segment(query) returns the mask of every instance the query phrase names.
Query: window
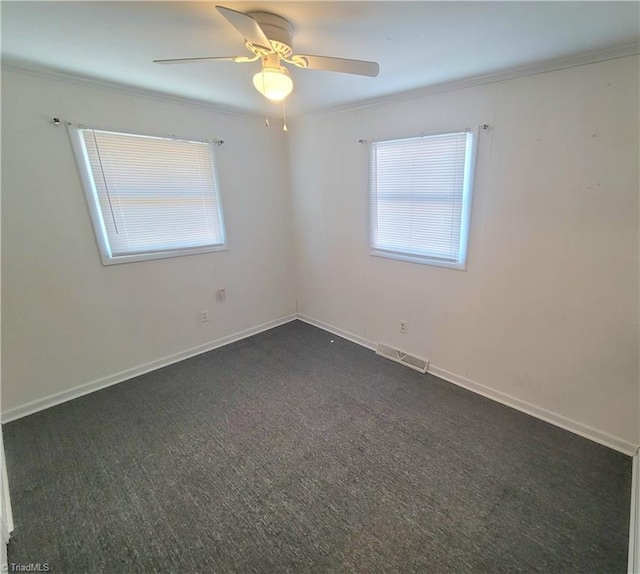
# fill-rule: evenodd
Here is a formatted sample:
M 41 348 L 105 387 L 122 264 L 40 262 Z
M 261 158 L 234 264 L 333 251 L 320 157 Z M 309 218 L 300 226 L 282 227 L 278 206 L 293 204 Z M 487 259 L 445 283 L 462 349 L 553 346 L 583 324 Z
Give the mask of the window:
M 79 128 L 69 128 L 89 206 L 103 265 L 221 250 L 225 248 L 225 236 L 221 203 L 212 147 L 210 143 Z
M 474 133 L 468 131 L 462 132 L 374 142 L 371 149 L 370 212 L 370 242 L 373 255 L 465 270 L 471 204 Z

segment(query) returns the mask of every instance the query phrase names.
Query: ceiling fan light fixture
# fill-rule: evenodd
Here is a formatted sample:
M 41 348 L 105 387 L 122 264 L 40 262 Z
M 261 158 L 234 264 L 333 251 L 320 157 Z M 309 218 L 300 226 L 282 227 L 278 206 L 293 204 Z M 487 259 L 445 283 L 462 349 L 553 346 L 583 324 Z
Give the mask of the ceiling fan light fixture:
M 254 75 L 253 79 L 253 83 L 256 89 L 269 100 L 278 102 L 284 100 L 291 92 L 293 88 L 293 82 L 287 70 L 282 67 L 264 67 L 261 71 Z

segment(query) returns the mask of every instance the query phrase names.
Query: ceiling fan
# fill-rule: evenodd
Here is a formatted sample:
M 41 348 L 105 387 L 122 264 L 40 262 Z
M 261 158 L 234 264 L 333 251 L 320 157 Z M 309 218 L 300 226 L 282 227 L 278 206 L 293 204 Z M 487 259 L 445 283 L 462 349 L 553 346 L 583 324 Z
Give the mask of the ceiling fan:
M 324 70 L 373 77 L 379 74 L 379 65 L 375 62 L 311 55 L 303 55 L 293 54 L 292 42 L 294 29 L 288 21 L 280 16 L 265 12 L 256 12 L 242 13 L 223 6 L 215 6 L 219 13 L 240 33 L 251 56 L 205 57 L 153 60 L 157 64 L 176 64 L 215 61 L 230 61 L 238 63 L 246 63 L 261 60 L 261 71 L 254 75 L 253 82 L 256 89 L 268 99 L 276 102 L 283 101 L 293 90 L 293 82 L 287 69 L 281 65 L 281 61 L 306 69 Z

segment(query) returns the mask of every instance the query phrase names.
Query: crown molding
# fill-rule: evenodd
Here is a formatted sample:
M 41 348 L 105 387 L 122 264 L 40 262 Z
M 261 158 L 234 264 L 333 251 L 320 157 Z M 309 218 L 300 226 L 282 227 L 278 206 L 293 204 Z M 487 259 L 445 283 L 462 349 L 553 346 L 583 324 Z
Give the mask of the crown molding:
M 96 88 L 154 100 L 162 102 L 197 108 L 222 114 L 247 118 L 255 118 L 264 120 L 263 116 L 251 110 L 226 106 L 209 102 L 138 87 L 118 82 L 85 76 L 39 65 L 34 63 L 23 61 L 2 60 L 1 67 L 2 72 L 8 71 L 57 81 L 61 81 L 81 86 Z
M 636 42 L 602 50 L 579 54 L 574 56 L 554 59 L 520 67 L 507 69 L 493 73 L 476 76 L 422 87 L 338 106 L 332 106 L 293 116 L 297 118 L 308 116 L 320 116 L 375 107 L 381 105 L 414 99 L 430 95 L 454 91 L 509 80 L 607 61 L 632 56 L 640 54 L 640 43 Z
M 524 77 L 617 59 L 640 54 L 640 43 L 636 42 L 602 50 L 589 52 L 569 57 L 559 58 L 511 69 L 422 87 L 336 106 L 331 106 L 289 115 L 292 119 L 310 116 L 320 116 L 368 108 L 406 100 Z M 127 84 L 72 73 L 24 61 L 2 60 L 1 70 L 14 72 L 132 95 L 158 101 L 203 109 L 217 113 L 248 118 L 264 119 L 260 113 L 248 109 L 238 108 L 138 87 Z M 279 113 L 271 117 L 280 118 Z

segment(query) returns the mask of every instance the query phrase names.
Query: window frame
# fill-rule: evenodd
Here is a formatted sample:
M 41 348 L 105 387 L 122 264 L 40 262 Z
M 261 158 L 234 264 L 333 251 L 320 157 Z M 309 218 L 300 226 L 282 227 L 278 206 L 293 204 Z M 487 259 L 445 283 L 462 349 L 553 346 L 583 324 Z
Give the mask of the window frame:
M 91 220 L 94 233 L 103 266 L 108 266 L 127 263 L 153 260 L 224 251 L 228 250 L 222 195 L 220 188 L 217 160 L 214 145 L 218 145 L 217 141 L 187 138 L 182 137 L 142 133 L 132 131 L 80 125 L 74 125 L 68 122 L 67 127 Z M 125 135 L 155 138 L 206 144 L 209 146 L 214 180 L 217 191 L 217 199 L 220 216 L 220 229 L 223 240 L 222 245 L 208 245 L 196 247 L 190 247 L 123 255 L 113 255 L 110 244 L 107 230 L 104 220 L 97 188 L 95 184 L 87 150 L 82 133 L 83 130 L 93 130 Z
M 369 146 L 369 158 L 368 167 L 369 175 L 368 198 L 368 242 L 371 256 L 452 269 L 466 271 L 467 265 L 469 246 L 472 202 L 475 179 L 475 173 L 478 133 L 478 129 L 466 128 L 462 129 L 423 133 L 415 135 L 376 140 L 371 140 L 372 144 L 410 140 L 417 140 L 431 137 L 464 133 L 467 134 L 462 191 L 462 204 L 460 224 L 460 237 L 457 261 L 453 261 L 425 255 L 418 255 L 402 251 L 397 251 L 374 246 L 373 211 L 373 182 L 372 178 L 376 176 L 373 172 L 374 155 L 376 152 L 374 144 Z

